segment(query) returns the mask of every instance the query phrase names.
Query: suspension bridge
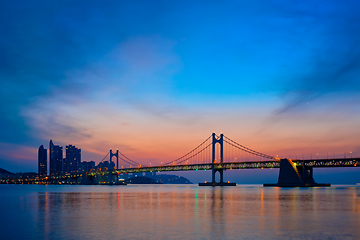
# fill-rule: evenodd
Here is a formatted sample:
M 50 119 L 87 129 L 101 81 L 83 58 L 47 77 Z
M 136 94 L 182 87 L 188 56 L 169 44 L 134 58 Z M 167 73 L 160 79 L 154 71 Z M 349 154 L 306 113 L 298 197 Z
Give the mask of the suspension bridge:
M 264 186 L 274 186 L 293 187 L 330 186 L 330 184 L 320 184 L 316 183 L 313 177 L 313 168 L 346 167 L 360 167 L 360 158 L 345 158 L 307 159 L 281 159 L 252 149 L 242 145 L 223 134 L 218 135 L 213 133 L 200 144 L 189 152 L 180 157 L 157 166 L 145 166 L 130 158 L 118 150 L 115 151 L 109 150 L 99 164 L 103 163 L 105 167 L 85 173 L 79 173 L 68 175 L 64 175 L 52 176 L 34 179 L 23 179 L 11 180 L 11 183 L 20 183 L 59 184 L 64 183 L 73 184 L 125 184 L 118 179 L 120 174 L 129 174 L 151 172 L 186 171 L 212 171 L 212 176 L 210 182 L 199 183 L 200 186 L 232 186 L 237 185 L 234 183 L 224 182 L 224 171 L 234 169 L 263 169 L 280 168 L 278 180 L 277 184 L 264 184 Z M 219 176 L 219 182 L 215 177 L 217 172 Z M 112 162 L 115 157 L 117 162 Z
M 212 176 L 211 182 L 199 184 L 205 186 L 213 186 L 218 185 L 223 186 L 236 184 L 224 182 L 224 171 L 228 169 L 255 169 L 280 168 L 279 179 L 278 184 L 268 184 L 265 186 L 327 186 L 330 184 L 316 184 L 313 178 L 313 168 L 322 167 L 355 167 L 360 166 L 360 158 L 345 158 L 319 159 L 315 160 L 311 159 L 294 160 L 277 158 L 244 146 L 233 140 L 223 134 L 219 135 L 213 133 L 199 145 L 181 157 L 157 166 L 144 166 L 126 156 L 117 149 L 115 153 L 110 149 L 101 162 L 106 161 L 109 157 L 110 167 L 115 156 L 117 165 L 112 169 L 102 169 L 98 171 L 88 173 L 89 177 L 103 176 L 114 176 L 122 174 L 152 172 L 181 171 L 189 171 L 212 170 Z M 215 176 L 218 171 L 220 178 L 216 183 Z

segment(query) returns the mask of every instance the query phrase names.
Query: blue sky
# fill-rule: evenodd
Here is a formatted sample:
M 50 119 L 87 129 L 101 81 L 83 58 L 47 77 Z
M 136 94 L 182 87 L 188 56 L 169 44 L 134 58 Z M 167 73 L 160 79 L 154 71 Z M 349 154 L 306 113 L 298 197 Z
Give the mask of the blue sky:
M 191 149 L 213 132 L 223 132 L 236 141 L 268 154 L 284 156 L 320 152 L 324 157 L 329 151 L 341 156 L 351 151 L 358 157 L 360 153 L 359 105 L 360 7 L 358 1 L 157 1 L 18 1 L 2 1 L 0 5 L 0 84 L 0 123 L 2 127 L 0 137 L 0 166 L 11 171 L 37 171 L 37 148 L 43 143 L 46 147 L 50 139 L 63 146 L 73 144 L 83 149 L 83 160 L 100 160 L 110 147 L 119 149 L 141 162 L 159 162 L 165 159 L 174 159 Z

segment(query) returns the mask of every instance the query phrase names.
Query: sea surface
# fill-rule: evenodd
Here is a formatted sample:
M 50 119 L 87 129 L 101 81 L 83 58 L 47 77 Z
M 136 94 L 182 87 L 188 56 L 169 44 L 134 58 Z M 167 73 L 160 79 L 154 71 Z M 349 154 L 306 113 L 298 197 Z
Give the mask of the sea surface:
M 236 187 L 199 187 L 195 185 L 143 185 L 109 186 L 35 185 L 0 185 L 0 239 L 161 239 L 360 239 L 360 186 L 337 186 L 322 188 L 264 188 L 259 185 L 240 185 Z

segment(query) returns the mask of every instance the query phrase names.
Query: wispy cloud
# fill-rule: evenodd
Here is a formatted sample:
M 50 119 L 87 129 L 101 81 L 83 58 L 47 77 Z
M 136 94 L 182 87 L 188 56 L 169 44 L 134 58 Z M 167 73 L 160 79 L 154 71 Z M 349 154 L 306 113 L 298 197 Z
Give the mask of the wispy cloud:
M 353 147 L 358 129 L 359 109 L 359 67 L 360 52 L 358 48 L 360 38 L 359 1 L 336 2 L 322 1 L 264 1 L 248 2 L 230 1 L 225 3 L 211 2 L 206 3 L 164 2 L 157 4 L 150 2 L 114 1 L 103 3 L 94 1 L 42 2 L 35 1 L 19 4 L 15 1 L 2 1 L 0 5 L 0 82 L 0 142 L 36 146 L 47 143 L 50 138 L 60 144 L 75 144 L 83 149 L 85 158 L 94 160 L 110 147 L 119 147 L 143 159 L 163 159 L 182 154 L 184 150 L 195 145 L 212 131 L 228 133 L 242 143 L 276 152 L 278 148 L 297 149 L 296 142 L 305 142 L 310 135 L 313 140 L 301 146 L 322 146 L 313 139 L 329 139 L 333 143 L 342 138 L 345 145 Z M 336 130 L 335 139 L 330 136 Z
M 293 73 L 285 73 L 281 76 L 288 79 L 287 85 L 283 89 L 284 105 L 273 113 L 277 115 L 291 114 L 295 111 L 303 109 L 306 104 L 318 98 L 334 93 L 340 93 L 347 92 L 354 95 L 358 94 L 360 90 L 360 82 L 357 80 L 360 76 L 360 51 L 358 48 L 360 41 L 360 24 L 357 20 L 359 15 L 358 7 L 357 3 L 350 2 L 347 4 L 338 4 L 330 5 L 320 4 L 314 9 L 309 8 L 303 9 L 296 15 L 297 8 L 290 10 L 290 16 L 305 19 L 312 19 L 312 21 L 305 21 L 298 25 L 298 28 L 303 30 L 304 37 L 299 36 L 300 47 L 306 44 L 301 39 L 308 39 L 306 29 L 309 29 L 309 24 L 313 25 L 311 28 L 317 31 L 317 44 L 313 46 L 312 52 L 305 61 L 299 63 L 295 76 Z
M 171 78 L 182 65 L 173 49 L 175 42 L 157 36 L 130 38 L 119 44 L 112 50 L 96 62 L 90 64 L 84 68 L 67 72 L 67 77 L 61 80 L 56 88 L 49 88 L 47 94 L 38 96 L 21 109 L 21 114 L 29 125 L 34 129 L 33 133 L 39 135 L 44 139 L 57 139 L 57 141 L 65 142 L 75 138 L 81 144 L 92 144 L 87 139 L 95 139 L 101 136 L 106 139 L 106 134 L 120 134 L 125 129 L 133 129 L 142 126 L 147 121 L 157 117 L 170 119 L 185 118 L 174 112 L 176 108 L 166 101 L 171 83 Z M 116 141 L 118 146 L 123 143 Z

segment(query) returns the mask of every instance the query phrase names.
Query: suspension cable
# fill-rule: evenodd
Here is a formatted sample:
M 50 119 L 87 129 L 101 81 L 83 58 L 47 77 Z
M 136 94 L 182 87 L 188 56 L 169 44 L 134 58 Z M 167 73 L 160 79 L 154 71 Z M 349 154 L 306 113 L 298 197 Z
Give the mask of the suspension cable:
M 103 162 L 109 154 L 110 152 L 109 150 L 108 152 L 105 156 L 99 163 Z
M 209 144 L 201 150 L 198 152 L 190 156 L 189 157 L 182 160 L 176 163 L 181 163 L 191 158 L 196 156 L 205 150 L 210 146 L 213 144 L 211 143 Z
M 246 147 L 245 147 L 230 139 L 225 136 L 225 138 L 229 140 L 230 141 L 232 142 L 229 142 L 226 140 L 223 141 L 234 147 L 251 154 L 262 157 L 270 159 L 275 159 L 275 158 L 269 155 L 258 152 Z
M 125 159 L 120 157 L 120 161 L 121 160 L 129 164 L 129 165 L 133 165 L 135 163 L 130 162 Z M 141 164 L 135 164 L 135 166 L 139 166 Z
M 119 151 L 120 155 L 127 159 L 128 161 L 133 162 L 129 164 L 135 164 L 136 166 L 139 165 L 140 165 L 140 164 L 132 160 Z
M 172 164 L 179 161 L 183 158 L 191 154 L 192 153 L 200 147 L 212 137 L 212 135 L 211 135 L 199 145 L 191 151 L 181 157 L 180 157 L 175 160 L 165 163 L 164 165 L 167 165 Z M 188 157 L 187 159 L 189 159 Z

